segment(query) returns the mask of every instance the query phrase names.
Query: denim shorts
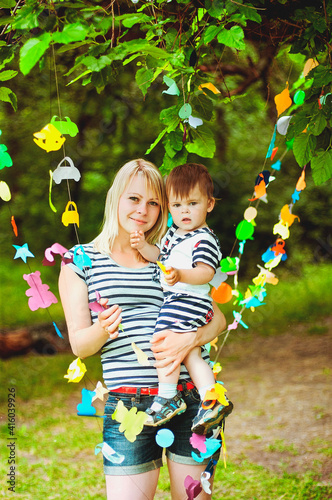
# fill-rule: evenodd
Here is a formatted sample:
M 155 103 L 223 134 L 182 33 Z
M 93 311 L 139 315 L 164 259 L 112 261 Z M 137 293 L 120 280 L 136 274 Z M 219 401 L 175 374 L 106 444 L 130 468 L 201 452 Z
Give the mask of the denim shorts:
M 121 464 L 115 464 L 104 458 L 104 474 L 109 475 L 132 475 L 150 471 L 161 467 L 163 463 L 162 459 L 163 449 L 157 443 L 155 439 L 156 433 L 163 428 L 168 428 L 174 433 L 174 443 L 165 450 L 168 458 L 175 462 L 190 465 L 208 464 L 210 457 L 199 463 L 191 457 L 191 452 L 199 452 L 192 447 L 189 440 L 192 435 L 191 429 L 192 421 L 197 413 L 200 401 L 199 392 L 195 389 L 183 389 L 182 396 L 188 406 L 184 413 L 175 416 L 166 424 L 157 427 L 145 426 L 134 442 L 130 442 L 119 429 L 120 424 L 111 418 L 119 400 L 123 402 L 125 407 L 129 410 L 133 407 L 137 407 L 138 411 L 144 411 L 151 406 L 154 396 L 136 394 L 132 395 L 110 392 L 105 407 L 105 413 L 103 435 L 103 440 L 115 451 L 125 456 Z M 220 449 L 211 457 L 218 462 Z

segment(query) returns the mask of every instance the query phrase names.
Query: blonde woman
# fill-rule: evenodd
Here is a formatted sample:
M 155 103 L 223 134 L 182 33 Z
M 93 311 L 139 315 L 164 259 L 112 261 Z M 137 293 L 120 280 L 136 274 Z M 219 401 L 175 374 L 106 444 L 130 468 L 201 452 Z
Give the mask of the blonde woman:
M 159 282 L 153 279 L 156 264 L 145 261 L 137 250 L 131 247 L 130 234 L 134 231 L 143 231 L 146 240 L 151 244 L 159 243 L 166 230 L 167 208 L 164 184 L 158 169 L 151 163 L 140 158 L 127 163 L 119 170 L 107 195 L 103 229 L 95 240 L 83 246 L 85 253 L 91 260 L 91 267 L 80 268 L 73 264 L 63 265 L 59 280 L 59 289 L 67 324 L 71 346 L 75 355 L 84 358 L 97 353 L 100 349 L 104 381 L 109 391 L 109 396 L 105 406 L 104 439 L 115 451 L 126 457 L 121 464 L 113 464 L 104 457 L 104 468 L 108 500 L 153 500 L 157 487 L 159 470 L 162 465 L 162 450 L 155 441 L 156 428 L 145 426 L 134 442 L 129 442 L 119 430 L 119 423 L 111 418 L 117 404 L 120 399 L 129 410 L 134 405 L 140 412 L 149 408 L 158 390 L 158 380 L 156 367 L 169 367 L 170 374 L 195 346 L 202 346 L 214 338 L 225 326 L 225 318 L 214 303 L 214 319 L 207 325 L 197 330 L 179 335 L 170 331 L 160 332 L 152 338 L 154 327 L 163 299 L 163 293 Z M 191 421 L 199 406 L 199 395 L 190 380 L 185 367 L 181 366 L 179 385 L 188 409 L 182 414 L 177 416 L 166 426 L 172 430 L 175 437 L 174 442 L 166 451 L 171 483 L 172 500 L 181 500 L 186 497 L 184 481 L 187 475 L 199 480 L 207 462 L 199 463 L 192 460 L 189 440 L 191 433 Z M 151 361 L 150 366 L 141 366 L 132 348 L 132 341 L 145 352 Z M 89 303 L 96 301 L 98 295 L 103 311 L 98 313 L 89 310 Z M 196 498 L 206 500 L 212 497 L 204 491 Z M 72 256 L 77 247 L 70 250 Z

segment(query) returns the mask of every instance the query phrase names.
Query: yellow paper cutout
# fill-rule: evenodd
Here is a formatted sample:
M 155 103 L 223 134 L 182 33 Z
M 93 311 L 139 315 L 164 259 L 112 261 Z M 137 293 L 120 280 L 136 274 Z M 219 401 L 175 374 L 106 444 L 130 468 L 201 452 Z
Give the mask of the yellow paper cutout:
M 296 186 L 296 190 L 299 191 L 301 191 L 305 189 L 306 188 L 305 175 L 305 171 L 303 170 L 300 177 L 297 182 Z
M 278 234 L 280 235 L 282 239 L 288 239 L 290 235 L 288 222 L 285 222 L 282 220 L 280 221 L 274 225 L 273 230 L 273 234 Z
M 290 97 L 288 86 L 288 81 L 287 83 L 287 87 L 279 94 L 275 96 L 274 100 L 276 105 L 278 116 L 278 117 L 287 109 L 292 105 L 292 100 Z
M 129 410 L 125 407 L 122 401 L 120 400 L 117 405 L 116 409 L 112 415 L 112 419 L 120 423 L 119 431 L 124 433 L 124 435 L 128 441 L 133 442 L 135 441 L 137 436 L 142 430 L 146 420 L 148 416 L 145 412 L 137 411 L 137 407 L 133 407 Z
M 146 353 L 145 353 L 133 342 L 131 343 L 132 347 L 137 357 L 139 364 L 143 365 L 144 366 L 150 366 L 150 362 Z
M 5 181 L 0 181 L 0 198 L 4 201 L 9 201 L 11 198 L 11 194 L 10 189 L 8 185 Z
M 214 401 L 219 401 L 222 405 L 227 406 L 229 405 L 229 401 L 226 398 L 225 394 L 227 391 L 225 387 L 222 384 L 216 383 L 210 391 L 209 389 L 206 393 L 202 404 L 203 408 L 207 409 L 214 404 Z M 205 401 L 212 401 L 212 405 L 207 405 L 206 406 Z
M 209 83 L 204 83 L 199 86 L 198 89 L 200 90 L 206 95 L 204 92 L 203 88 L 206 88 L 215 94 L 219 94 L 221 93 L 212 83 L 208 82 Z
M 166 269 L 165 265 L 160 262 L 161 261 L 156 261 L 157 264 L 160 268 L 164 274 L 169 274 L 168 270 L 167 272 Z
M 223 458 L 224 466 L 226 469 L 226 462 L 227 452 L 225 440 L 224 433 L 221 429 L 220 434 L 222 441 L 222 446 Z
M 213 368 L 213 372 L 215 375 L 221 372 L 222 370 L 222 366 L 221 368 L 220 362 L 216 362 L 218 363 L 214 363 Z
M 288 224 L 289 228 L 292 225 L 296 217 L 300 222 L 300 218 L 296 215 L 293 215 L 290 211 L 289 209 L 289 205 L 284 205 L 282 209 L 281 208 L 280 216 L 283 222 Z
M 61 134 L 52 124 L 47 124 L 41 131 L 33 134 L 35 138 L 33 139 L 36 144 L 47 152 L 52 151 L 56 151 L 60 149 L 66 139 Z
M 95 394 L 92 398 L 91 402 L 95 401 L 96 399 L 100 399 L 102 402 L 104 399 L 104 395 L 107 394 L 108 394 L 109 390 L 104 387 L 100 381 L 98 381 L 95 389 L 94 390 Z
M 216 352 L 218 350 L 217 345 L 218 340 L 218 336 L 210 342 L 211 347 L 215 347 L 214 348 Z
M 306 61 L 306 62 L 303 69 L 303 76 L 306 77 L 309 72 L 315 67 L 319 65 L 319 63 L 313 59 L 311 58 Z
M 69 366 L 67 373 L 67 374 L 63 377 L 68 379 L 68 382 L 78 382 L 82 379 L 84 375 L 87 370 L 85 364 L 80 360 L 82 359 L 78 358 L 72 362 Z

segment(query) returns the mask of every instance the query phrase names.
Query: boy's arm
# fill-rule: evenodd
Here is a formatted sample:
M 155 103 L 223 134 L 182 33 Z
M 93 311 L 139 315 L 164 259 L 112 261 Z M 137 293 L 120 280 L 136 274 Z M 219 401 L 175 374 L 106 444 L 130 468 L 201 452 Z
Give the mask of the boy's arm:
M 157 262 L 160 252 L 159 248 L 155 245 L 148 244 L 145 240 L 143 231 L 134 231 L 130 233 L 130 241 L 131 247 L 137 249 L 144 259 L 150 262 Z
M 171 267 L 166 267 L 166 272 L 164 276 L 166 281 L 168 285 L 172 286 L 178 282 L 181 282 L 193 285 L 200 285 L 208 283 L 211 281 L 215 273 L 215 269 L 207 264 L 200 262 L 198 262 L 195 268 L 189 269 L 178 269 Z

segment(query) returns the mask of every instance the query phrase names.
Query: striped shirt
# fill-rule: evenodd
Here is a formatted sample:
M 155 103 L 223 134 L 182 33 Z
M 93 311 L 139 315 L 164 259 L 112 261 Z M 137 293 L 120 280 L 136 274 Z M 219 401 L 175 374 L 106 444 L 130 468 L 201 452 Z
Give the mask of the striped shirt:
M 96 301 L 96 290 L 104 298 L 108 299 L 108 307 L 117 304 L 122 308 L 122 321 L 123 333 L 121 329 L 118 338 L 106 342 L 102 349 L 101 357 L 104 381 L 109 390 L 122 386 L 145 387 L 157 386 L 158 382 L 157 372 L 153 365 L 155 361 L 154 355 L 150 348 L 150 343 L 160 308 L 163 302 L 163 293 L 159 282 L 152 279 L 156 269 L 156 264 L 150 263 L 141 268 L 128 268 L 118 265 L 110 256 L 100 253 L 93 248 L 93 243 L 82 245 L 86 255 L 91 261 L 91 267 L 83 267 L 83 270 L 74 263 L 67 264 L 87 285 L 89 303 Z M 137 357 L 132 347 L 132 341 L 149 357 L 150 366 L 144 366 L 138 363 Z M 69 251 L 69 255 L 79 256 L 82 252 L 80 246 L 76 245 Z M 184 380 L 190 378 L 186 369 L 182 364 L 180 378 Z M 96 322 L 98 318 L 98 313 L 91 311 L 92 322 Z

